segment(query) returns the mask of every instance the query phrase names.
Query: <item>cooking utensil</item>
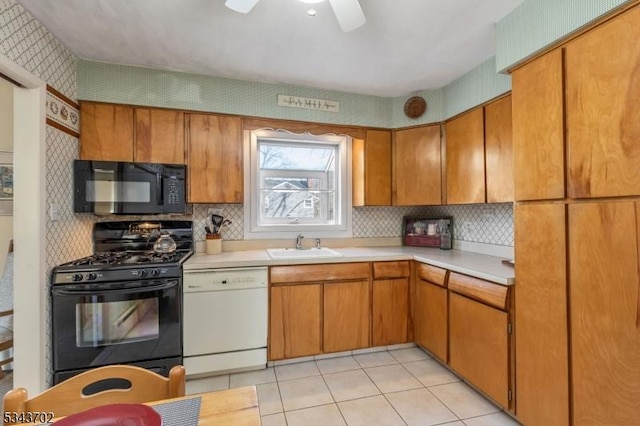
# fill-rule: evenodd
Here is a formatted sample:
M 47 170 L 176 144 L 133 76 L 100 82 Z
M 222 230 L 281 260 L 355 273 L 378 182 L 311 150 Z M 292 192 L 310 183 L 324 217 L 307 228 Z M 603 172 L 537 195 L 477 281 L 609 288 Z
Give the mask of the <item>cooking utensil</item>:
M 216 214 L 212 214 L 211 219 L 212 224 L 213 228 L 212 229 L 213 233 L 219 233 L 222 224 L 224 220 L 224 217 Z

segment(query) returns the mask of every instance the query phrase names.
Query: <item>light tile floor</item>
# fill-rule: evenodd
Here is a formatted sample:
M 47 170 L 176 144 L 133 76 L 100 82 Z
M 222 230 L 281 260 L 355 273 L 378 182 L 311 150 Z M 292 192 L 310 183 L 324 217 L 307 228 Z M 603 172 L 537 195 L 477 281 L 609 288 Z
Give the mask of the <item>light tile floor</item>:
M 418 347 L 366 353 L 280 365 L 262 370 L 191 380 L 187 381 L 187 394 L 218 390 L 256 384 L 263 426 L 364 425 L 437 425 L 460 426 L 517 426 L 516 422 Z

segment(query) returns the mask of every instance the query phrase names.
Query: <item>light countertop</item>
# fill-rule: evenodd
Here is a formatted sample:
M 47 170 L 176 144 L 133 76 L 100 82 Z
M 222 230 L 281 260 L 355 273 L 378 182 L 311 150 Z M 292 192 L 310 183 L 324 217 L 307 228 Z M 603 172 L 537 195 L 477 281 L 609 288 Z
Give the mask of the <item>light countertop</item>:
M 400 246 L 390 247 L 371 247 L 331 248 L 342 254 L 343 257 L 303 259 L 271 259 L 266 250 L 227 251 L 216 255 L 208 255 L 204 253 L 197 253 L 187 260 L 183 266 L 185 271 L 206 269 L 285 265 L 316 264 L 405 260 L 414 260 L 504 285 L 513 285 L 515 281 L 514 267 L 502 264 L 506 258 L 491 256 L 468 251 L 454 250 L 441 250 L 437 248 L 431 248 Z

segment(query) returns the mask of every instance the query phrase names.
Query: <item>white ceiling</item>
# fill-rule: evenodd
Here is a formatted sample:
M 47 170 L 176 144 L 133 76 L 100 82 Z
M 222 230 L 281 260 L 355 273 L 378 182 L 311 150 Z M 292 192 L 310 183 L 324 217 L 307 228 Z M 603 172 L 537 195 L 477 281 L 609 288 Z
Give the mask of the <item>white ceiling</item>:
M 330 5 L 326 2 L 313 5 L 318 15 L 311 19 L 306 12 L 309 6 L 296 0 L 261 0 L 248 15 L 243 15 L 226 8 L 222 0 L 17 0 L 41 23 L 78 57 L 84 59 L 264 82 L 282 83 L 388 97 L 402 96 L 417 91 L 443 87 L 495 54 L 495 24 L 524 0 L 359 0 L 368 22 L 350 33 L 341 32 Z

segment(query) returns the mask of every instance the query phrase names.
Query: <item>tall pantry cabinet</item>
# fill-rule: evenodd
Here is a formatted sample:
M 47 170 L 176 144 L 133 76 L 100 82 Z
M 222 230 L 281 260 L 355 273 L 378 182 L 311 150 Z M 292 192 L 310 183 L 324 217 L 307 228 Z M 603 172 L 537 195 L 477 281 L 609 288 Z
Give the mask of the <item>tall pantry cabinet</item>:
M 518 283 L 516 294 L 516 415 L 524 425 L 637 425 L 640 418 L 640 304 L 639 251 L 640 229 L 640 125 L 637 102 L 640 97 L 640 45 L 640 8 L 637 4 L 617 16 L 514 71 L 512 83 L 516 206 L 515 210 L 516 272 Z

